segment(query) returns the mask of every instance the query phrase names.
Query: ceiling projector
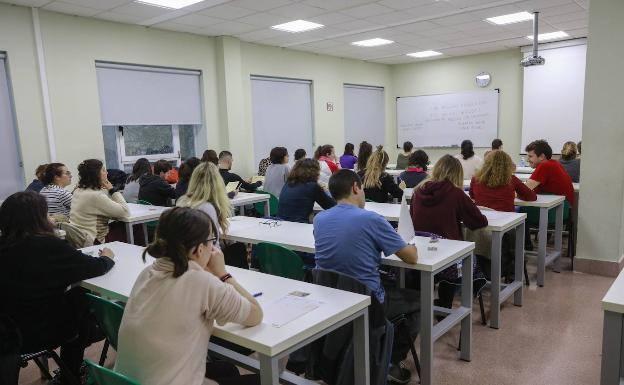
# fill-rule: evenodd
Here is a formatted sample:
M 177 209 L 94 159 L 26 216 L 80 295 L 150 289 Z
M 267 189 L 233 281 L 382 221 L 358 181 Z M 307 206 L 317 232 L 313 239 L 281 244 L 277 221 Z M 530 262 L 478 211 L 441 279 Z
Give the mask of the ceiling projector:
M 545 59 L 538 55 L 538 22 L 539 12 L 533 12 L 534 15 L 533 20 L 533 50 L 532 55 L 523 58 L 520 64 L 523 67 L 528 67 L 540 65 L 545 65 Z

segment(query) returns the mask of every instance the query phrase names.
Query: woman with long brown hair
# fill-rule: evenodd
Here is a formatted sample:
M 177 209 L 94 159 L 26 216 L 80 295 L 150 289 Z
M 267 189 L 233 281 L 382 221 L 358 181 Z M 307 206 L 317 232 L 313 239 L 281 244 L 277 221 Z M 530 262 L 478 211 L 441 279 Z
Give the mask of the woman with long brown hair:
M 362 177 L 362 182 L 366 198 L 373 201 L 383 203 L 389 202 L 392 198 L 401 199 L 403 195 L 403 191 L 396 183 L 393 177 L 385 171 L 387 165 L 389 161 L 389 155 L 383 150 L 383 146 L 378 146 L 377 150 L 369 157 L 365 170 L 357 172 L 361 179 Z

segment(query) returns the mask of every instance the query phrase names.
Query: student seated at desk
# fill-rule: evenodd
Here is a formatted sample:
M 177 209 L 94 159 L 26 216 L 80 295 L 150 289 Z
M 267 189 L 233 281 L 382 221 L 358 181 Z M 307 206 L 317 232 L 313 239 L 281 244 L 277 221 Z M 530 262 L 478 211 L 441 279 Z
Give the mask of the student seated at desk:
M 311 159 L 303 159 L 296 162 L 288 177 L 287 181 L 282 190 L 279 197 L 279 206 L 277 216 L 282 219 L 288 221 L 304 223 L 309 223 L 309 218 L 313 211 L 314 203 L 317 202 L 324 209 L 328 209 L 332 207 L 336 204 L 333 198 L 328 195 L 318 183 L 320 172 L 320 167 L 318 161 Z
M 571 178 L 559 162 L 551 159 L 552 155 L 552 149 L 546 140 L 536 140 L 526 146 L 527 156 L 530 166 L 535 169 L 530 178 L 526 181 L 526 185 L 538 194 L 542 193 L 560 195 L 564 195 L 571 206 L 574 206 L 574 191 Z
M 35 173 L 36 178 L 27 186 L 26 191 L 33 191 L 38 193 L 45 185 L 43 181 L 43 179 L 45 171 L 47 164 L 42 164 L 37 167 Z
M 180 166 L 179 173 L 179 180 L 175 188 L 176 200 L 185 194 L 186 194 L 191 176 L 195 168 L 200 164 L 200 160 L 196 157 L 190 157 Z
M 206 362 L 209 341 L 215 321 L 220 325 L 232 322 L 248 326 L 258 325 L 263 318 L 262 310 L 255 298 L 240 285 L 233 276 L 227 273 L 223 255 L 216 245 L 218 232 L 216 226 L 205 212 L 189 208 L 176 207 L 163 213 L 159 220 L 155 239 L 146 249 L 143 256 L 147 253 L 157 259 L 139 274 L 130 294 L 119 329 L 118 348 L 115 370 L 137 380 L 140 384 L 159 385 L 203 385 L 206 376 L 212 378 L 222 385 L 256 383 L 257 376 L 223 379 L 216 373 L 211 373 L 214 365 Z
M 357 163 L 357 159 L 358 159 L 354 154 L 354 146 L 352 143 L 348 143 L 345 145 L 345 149 L 343 154 L 340 158 L 340 162 L 341 168 L 346 169 L 354 169 L 355 164 Z
M 564 143 L 563 147 L 561 151 L 561 158 L 559 161 L 574 183 L 578 183 L 580 179 L 580 160 L 577 156 L 578 151 L 577 146 L 574 142 L 569 141 L 569 142 Z
M 152 174 L 152 170 L 150 162 L 145 158 L 139 158 L 133 166 L 132 173 L 127 177 L 124 189 L 122 193 L 126 202 L 135 203 L 138 201 L 138 196 L 140 187 L 139 180 L 143 175 L 148 174 Z
M 384 203 L 389 202 L 392 198 L 401 199 L 403 195 L 403 191 L 395 182 L 394 178 L 385 171 L 387 165 L 389 161 L 389 157 L 383 149 L 383 146 L 378 146 L 377 150 L 372 154 L 367 163 L 366 170 L 357 172 L 362 180 L 366 198 L 375 202 Z
M 467 179 L 471 179 L 474 175 L 477 170 L 482 166 L 483 160 L 479 156 L 475 155 L 473 148 L 473 143 L 469 140 L 464 140 L 461 144 L 461 153 L 455 156 L 461 163 L 463 170 L 463 176 Z
M 68 219 L 70 213 L 72 198 L 72 194 L 68 191 L 65 188 L 71 184 L 72 177 L 71 173 L 63 163 L 52 163 L 47 165 L 44 174 L 43 180 L 45 187 L 41 189 L 40 194 L 45 197 L 48 207 L 48 215 L 59 215 Z
M 484 158 L 486 157 L 494 151 L 503 149 L 503 144 L 502 140 L 497 138 L 498 139 L 494 139 L 491 144 L 491 150 L 486 151 L 484 154 Z
M 316 151 L 313 157 L 319 162 L 320 168 L 320 181 L 322 185 L 327 186 L 330 177 L 336 172 L 340 169 L 339 163 L 337 158 L 335 154 L 335 150 L 333 145 L 326 144 L 328 145 L 319 146 Z
M 488 226 L 487 218 L 480 211 L 473 201 L 463 192 L 463 169 L 459 160 L 447 154 L 442 157 L 435 165 L 429 178 L 414 189 L 411 202 L 410 212 L 415 231 L 432 233 L 447 239 L 458 240 L 463 240 L 462 224 L 471 231 Z M 455 289 L 451 286 L 439 286 L 439 305 L 444 307 L 451 308 Z M 457 269 L 454 265 L 448 269 Z
M 70 222 L 86 234 L 90 242 L 99 243 L 104 243 L 109 230 L 109 220 L 127 217 L 130 213 L 122 194 L 114 189 L 107 177 L 107 172 L 102 162 L 96 159 L 89 159 L 84 161 L 78 166 L 79 180 L 77 187 L 73 192 L 72 209 L 70 213 Z
M 427 170 L 429 163 L 429 158 L 427 154 L 422 150 L 417 150 L 411 154 L 409 158 L 409 162 L 406 170 L 401 173 L 398 178 L 399 182 L 404 181 L 406 187 L 411 188 L 415 187 L 427 177 Z
M 106 247 L 99 252 L 100 258 L 92 257 L 74 249 L 56 236 L 47 216 L 48 208 L 44 197 L 32 191 L 14 193 L 4 201 L 0 209 L 0 254 L 2 258 L 2 267 L 0 271 L 0 314 L 6 315 L 18 326 L 22 339 L 21 354 L 32 353 L 61 346 L 61 358 L 75 378 L 80 378 L 80 369 L 83 359 L 84 349 L 94 340 L 88 331 L 95 329 L 88 321 L 89 308 L 82 288 L 67 290 L 69 286 L 83 280 L 103 275 L 114 266 L 114 253 Z M 60 384 L 68 384 L 67 373 L 61 372 Z
M 398 154 L 397 158 L 396 169 L 399 170 L 404 170 L 408 167 L 409 163 L 409 159 L 412 154 L 413 148 L 413 144 L 409 141 L 407 141 L 403 143 L 403 152 Z
M 338 203 L 335 207 L 320 213 L 314 218 L 315 254 L 317 268 L 335 271 L 353 277 L 368 287 L 386 310 L 386 316 L 390 319 L 400 314 L 409 314 L 408 325 L 412 345 L 418 332 L 419 292 L 407 289 L 398 289 L 394 286 L 383 288 L 378 270 L 381 262 L 381 253 L 388 255 L 395 254 L 406 263 L 416 263 L 418 256 L 416 247 L 405 243 L 385 218 L 374 212 L 365 210 L 365 195 L 359 175 L 350 170 L 340 170 L 330 178 L 329 187 L 331 193 Z M 405 359 L 410 347 L 405 338 L 395 338 L 392 351 L 391 363 L 388 378 L 391 382 L 408 383 L 412 374 L 399 364 Z
M 371 155 L 372 155 L 373 149 L 371 144 L 365 141 L 362 141 L 359 146 L 356 166 L 355 171 L 363 171 L 366 169 L 366 165 Z
M 215 150 L 209 149 L 204 151 L 203 156 L 202 154 L 201 162 L 205 162 L 207 161 L 211 162 L 217 166 L 218 166 L 218 156 Z
M 271 150 L 270 156 L 271 164 L 268 168 L 267 167 L 263 190 L 272 194 L 278 198 L 283 187 L 288 177 L 290 170 L 288 163 L 289 158 L 288 151 L 285 147 L 276 147 Z
M 295 162 L 301 159 L 302 159 L 306 158 L 306 154 L 307 156 L 305 149 L 300 148 L 296 150 L 294 154 L 294 158 Z
M 138 197 L 139 201 L 144 201 L 157 206 L 170 206 L 169 199 L 176 199 L 175 189 L 166 182 L 166 175 L 172 169 L 170 163 L 165 160 L 158 160 L 153 167 L 153 174 L 144 174 L 139 179 L 139 185 L 140 185 Z
M 231 182 L 239 182 L 242 189 L 249 191 L 254 191 L 263 184 L 260 180 L 254 183 L 250 183 L 244 180 L 238 175 L 234 173 L 230 172 L 233 162 L 233 157 L 231 152 L 223 150 L 219 155 L 219 165 L 218 163 L 219 171 L 226 185 Z
M 535 201 L 537 197 L 536 193 L 521 182 L 514 174 L 516 167 L 511 158 L 507 153 L 499 150 L 494 150 L 486 157 L 482 167 L 471 180 L 469 193 L 477 205 L 499 211 L 514 212 L 515 210 L 514 201 L 517 193 L 517 198 L 526 201 Z

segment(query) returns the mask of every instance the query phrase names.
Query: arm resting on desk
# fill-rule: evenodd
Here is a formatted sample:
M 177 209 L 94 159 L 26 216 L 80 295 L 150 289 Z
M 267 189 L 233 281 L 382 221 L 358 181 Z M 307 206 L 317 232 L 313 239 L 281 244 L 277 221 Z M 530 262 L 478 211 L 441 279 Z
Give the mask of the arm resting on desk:
M 418 258 L 418 254 L 416 246 L 408 244 L 404 247 L 396 252 L 395 254 L 404 262 L 410 264 L 414 264 L 417 262 Z

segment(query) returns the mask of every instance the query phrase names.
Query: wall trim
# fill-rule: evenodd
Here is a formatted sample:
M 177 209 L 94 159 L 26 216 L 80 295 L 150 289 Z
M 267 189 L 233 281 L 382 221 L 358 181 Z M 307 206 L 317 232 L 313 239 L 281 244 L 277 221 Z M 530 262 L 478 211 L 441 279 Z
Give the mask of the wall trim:
M 591 274 L 604 276 L 611 277 L 617 277 L 624 266 L 624 255 L 622 255 L 618 261 L 606 261 L 596 260 L 581 258 L 576 258 L 574 263 L 575 267 L 575 271 Z

